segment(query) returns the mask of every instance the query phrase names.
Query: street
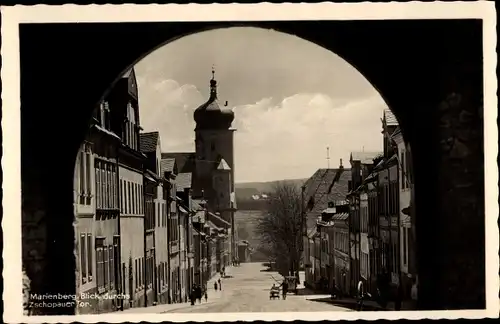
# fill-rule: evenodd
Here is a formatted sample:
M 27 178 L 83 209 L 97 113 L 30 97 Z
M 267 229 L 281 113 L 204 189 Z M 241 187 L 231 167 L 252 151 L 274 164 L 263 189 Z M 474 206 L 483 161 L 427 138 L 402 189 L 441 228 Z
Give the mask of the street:
M 298 296 L 292 293 L 289 293 L 286 300 L 279 299 L 269 300 L 269 291 L 273 283 L 277 283 L 273 278 L 279 280 L 282 278 L 277 272 L 267 272 L 265 267 L 260 263 L 242 263 L 240 267 L 231 267 L 229 272 L 230 278 L 222 279 L 222 291 L 214 291 L 213 284 L 209 286 L 208 299 L 209 303 L 193 306 L 189 306 L 178 309 L 167 311 L 162 313 L 199 313 L 238 312 L 299 312 L 322 311 L 348 311 L 348 309 L 321 302 L 317 302 L 312 300 L 326 297 L 326 295 L 314 295 L 305 291 L 302 285 Z M 215 299 L 213 303 L 209 301 Z

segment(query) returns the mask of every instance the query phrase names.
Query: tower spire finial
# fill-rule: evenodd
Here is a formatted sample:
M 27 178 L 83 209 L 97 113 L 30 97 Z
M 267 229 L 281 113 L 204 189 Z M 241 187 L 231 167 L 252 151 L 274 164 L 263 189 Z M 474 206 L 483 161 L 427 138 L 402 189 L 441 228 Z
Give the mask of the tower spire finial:
M 212 78 L 210 81 L 210 98 L 212 99 L 216 99 L 217 97 L 217 82 L 215 79 L 215 65 L 212 65 Z

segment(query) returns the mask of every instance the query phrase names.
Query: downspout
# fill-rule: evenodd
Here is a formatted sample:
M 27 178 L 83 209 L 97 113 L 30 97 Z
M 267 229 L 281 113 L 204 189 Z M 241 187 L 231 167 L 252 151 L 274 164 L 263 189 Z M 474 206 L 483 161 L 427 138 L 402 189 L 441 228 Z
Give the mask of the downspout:
M 167 230 L 167 253 L 168 257 L 167 268 L 167 303 L 170 304 L 171 302 L 171 256 L 170 237 L 171 227 L 170 229 L 171 221 L 170 223 L 171 217 L 171 192 L 172 188 L 170 181 L 168 181 L 167 184 L 168 185 L 167 190 L 167 225 L 168 229 Z
M 398 273 L 398 291 L 397 289 L 398 296 L 397 301 L 401 302 L 400 298 L 401 298 L 402 281 L 401 264 L 401 221 L 400 198 L 400 180 L 401 182 L 400 173 L 400 163 L 398 163 L 396 168 L 397 172 L 398 195 L 398 199 L 396 199 L 397 223 L 397 230 L 398 228 L 397 235 L 398 239 L 397 246 L 397 260 L 398 260 L 397 264 L 398 268 L 397 267 Z M 399 308 L 402 306 L 399 304 Z M 402 180 L 405 181 L 405 179 Z M 401 310 L 397 309 L 395 310 Z
M 177 230 L 176 228 L 178 235 L 178 261 L 179 261 L 177 281 L 178 281 L 178 288 L 179 302 L 182 302 L 182 290 L 181 271 L 181 264 L 182 266 L 181 259 L 181 254 L 182 256 L 181 249 L 181 229 L 180 231 L 181 225 L 181 215 L 184 213 L 179 212 L 181 208 L 177 208 L 178 214 L 178 219 Z M 177 200 L 177 191 L 176 194 L 176 202 Z
M 118 278 L 115 279 L 115 285 L 118 291 L 118 295 L 125 291 L 125 287 L 123 286 L 125 275 L 122 271 L 121 248 L 122 245 L 121 240 L 121 208 L 122 200 L 121 193 L 120 189 L 122 189 L 120 185 L 119 170 L 119 150 L 117 147 L 116 158 L 116 171 L 117 187 L 117 201 L 119 209 L 118 213 L 117 222 L 118 230 L 117 228 L 118 238 Z M 123 312 L 123 302 L 124 302 L 123 298 L 119 298 L 118 303 L 119 307 Z M 117 279 L 119 280 L 119 283 L 116 283 Z
M 351 192 L 351 194 L 349 197 L 349 213 L 348 224 L 347 224 L 349 229 L 348 236 L 348 245 L 349 251 L 348 249 L 349 261 L 349 270 L 350 274 L 349 279 L 349 290 L 350 292 L 353 285 L 352 283 L 354 275 L 352 257 L 351 232 L 352 234 L 352 219 L 354 216 L 353 208 L 354 202 L 352 201 L 353 197 L 353 193 Z M 352 187 L 354 187 L 354 182 L 351 189 L 352 190 Z
M 387 166 L 388 190 L 389 195 L 388 195 L 386 212 L 386 220 L 388 217 L 389 236 L 389 240 L 391 260 L 390 265 L 391 263 L 391 267 L 393 267 L 393 255 L 392 248 L 393 250 L 392 241 L 392 217 L 390 207 L 392 198 L 390 193 L 391 193 L 390 187 L 391 183 L 390 170 L 390 166 Z M 392 269 L 390 269 L 390 273 L 392 274 Z M 392 282 L 392 277 L 391 280 Z
M 147 258 L 146 252 L 147 254 L 146 247 L 146 238 L 147 232 L 146 225 L 146 221 L 149 208 L 148 207 L 148 202 L 146 198 L 148 189 L 147 183 L 145 179 L 145 169 L 143 165 L 143 196 L 145 207 L 143 221 L 143 252 L 144 258 L 143 267 L 143 279 L 145 283 L 146 281 L 146 256 Z M 147 286 L 145 286 L 144 295 L 144 307 L 147 307 Z
M 153 294 L 154 298 L 153 300 L 153 304 L 156 305 L 158 301 L 158 275 L 156 259 L 156 225 L 153 230 L 152 237 L 152 244 L 154 245 L 153 250 L 153 271 L 152 282 L 154 291 Z M 159 206 L 162 206 L 161 205 L 161 201 L 157 198 L 159 197 L 158 184 L 156 184 L 156 195 Z M 155 211 L 159 209 L 155 206 Z M 162 210 L 161 207 L 160 207 L 160 211 Z M 161 218 L 161 213 L 159 215 Z M 154 203 L 154 198 L 153 201 Z M 155 218 L 156 220 L 156 215 Z M 160 224 L 155 224 L 158 225 Z

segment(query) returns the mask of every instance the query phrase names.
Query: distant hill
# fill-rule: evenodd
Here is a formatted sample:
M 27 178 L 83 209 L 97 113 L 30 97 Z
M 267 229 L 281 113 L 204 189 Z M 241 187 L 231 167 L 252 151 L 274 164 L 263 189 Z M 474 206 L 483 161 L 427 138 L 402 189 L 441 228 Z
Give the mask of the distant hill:
M 239 183 L 235 183 L 235 191 L 237 202 L 244 201 L 253 200 L 252 196 L 266 194 L 272 192 L 276 184 L 279 182 L 296 186 L 299 190 L 304 183 L 307 179 L 288 179 L 286 180 L 281 180 L 265 182 L 257 182 Z

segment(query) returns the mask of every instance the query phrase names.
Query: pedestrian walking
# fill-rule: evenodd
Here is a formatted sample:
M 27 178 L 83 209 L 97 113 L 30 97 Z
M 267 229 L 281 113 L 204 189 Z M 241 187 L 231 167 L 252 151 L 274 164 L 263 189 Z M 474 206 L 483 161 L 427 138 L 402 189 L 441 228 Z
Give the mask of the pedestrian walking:
M 221 279 L 219 277 L 218 282 L 219 286 L 219 290 L 223 290 L 222 289 Z
M 214 284 L 214 290 L 217 291 L 218 289 L 217 281 L 215 281 Z
M 209 301 L 208 300 L 208 296 L 207 291 L 205 288 L 204 294 L 205 302 Z
M 196 297 L 197 301 L 201 304 L 202 295 L 202 291 L 200 286 L 198 285 L 196 285 L 196 289 L 195 294 L 196 292 Z
M 286 296 L 288 291 L 288 283 L 286 279 L 284 279 L 281 285 L 282 291 L 283 300 L 286 300 Z
M 190 292 L 189 296 L 191 303 L 192 306 L 196 305 L 195 304 L 195 296 L 196 292 L 195 287 L 193 287 Z
M 418 290 L 418 289 L 416 277 L 412 279 L 413 283 L 411 289 L 411 299 L 412 309 L 417 309 Z
M 398 283 L 396 295 L 395 308 L 396 311 L 400 311 L 402 306 L 403 293 L 402 286 L 400 283 Z
M 361 311 L 363 307 L 364 297 L 364 291 L 363 282 L 361 281 L 358 282 L 357 293 L 357 310 L 360 311 Z

